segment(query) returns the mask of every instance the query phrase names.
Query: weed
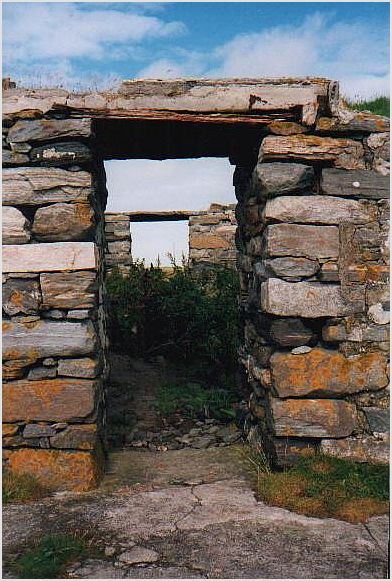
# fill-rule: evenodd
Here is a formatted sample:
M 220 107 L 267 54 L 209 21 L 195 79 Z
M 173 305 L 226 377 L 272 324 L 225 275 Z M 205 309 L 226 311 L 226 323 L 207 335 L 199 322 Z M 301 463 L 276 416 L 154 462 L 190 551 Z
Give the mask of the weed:
M 15 502 L 25 502 L 31 500 L 36 500 L 45 496 L 49 493 L 49 490 L 42 485 L 32 474 L 18 474 L 9 470 L 4 470 L 2 481 L 2 499 L 4 504 Z
M 15 566 L 21 578 L 39 579 L 49 579 L 58 577 L 69 563 L 87 554 L 87 546 L 85 540 L 79 536 L 67 534 L 49 534 L 42 537 L 36 545 L 30 550 L 16 559 Z
M 346 103 L 349 108 L 353 110 L 362 111 L 369 111 L 375 114 L 390 117 L 390 101 L 389 97 L 383 96 L 379 96 L 369 101 L 364 100 L 348 101 Z
M 364 522 L 372 515 L 385 513 L 388 509 L 389 475 L 388 467 L 378 464 L 358 463 L 353 461 L 318 455 L 314 457 L 302 457 L 296 465 L 283 472 L 269 473 L 264 470 L 259 470 L 257 491 L 260 499 L 270 504 L 282 507 L 311 516 L 340 518 L 352 522 Z M 256 462 L 256 469 L 260 465 Z
M 211 388 L 195 382 L 190 382 L 186 383 L 168 383 L 162 386 L 158 392 L 157 397 L 157 405 L 159 410 L 163 415 L 168 416 L 179 410 L 186 413 L 191 417 L 209 417 L 221 420 L 233 418 L 236 414 L 233 405 L 238 399 L 233 392 L 220 388 Z

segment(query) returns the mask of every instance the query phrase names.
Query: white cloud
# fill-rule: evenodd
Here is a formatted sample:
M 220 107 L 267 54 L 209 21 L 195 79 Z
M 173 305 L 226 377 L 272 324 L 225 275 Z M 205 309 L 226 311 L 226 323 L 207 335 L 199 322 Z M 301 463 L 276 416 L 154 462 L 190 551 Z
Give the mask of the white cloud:
M 183 54 L 178 59 L 175 55 L 170 59 L 158 59 L 140 72 L 138 76 L 157 76 L 164 78 L 179 76 L 234 77 L 318 76 L 340 81 L 341 91 L 345 96 L 367 98 L 379 94 L 389 94 L 389 55 L 387 22 L 382 30 L 374 28 L 371 23 L 358 22 L 344 23 L 332 23 L 331 17 L 317 13 L 304 19 L 303 23 L 298 26 L 289 25 L 274 27 L 250 34 L 238 34 L 226 43 L 217 47 L 209 54 L 196 53 Z
M 129 45 L 156 38 L 172 38 L 185 31 L 185 24 L 176 21 L 166 22 L 155 16 L 105 8 L 90 10 L 84 9 L 76 3 L 30 3 L 28 4 L 16 4 L 4 7 L 4 59 L 6 63 L 38 61 L 79 58 L 99 59 L 116 57 L 111 51 L 111 47 L 122 46 L 124 51 Z

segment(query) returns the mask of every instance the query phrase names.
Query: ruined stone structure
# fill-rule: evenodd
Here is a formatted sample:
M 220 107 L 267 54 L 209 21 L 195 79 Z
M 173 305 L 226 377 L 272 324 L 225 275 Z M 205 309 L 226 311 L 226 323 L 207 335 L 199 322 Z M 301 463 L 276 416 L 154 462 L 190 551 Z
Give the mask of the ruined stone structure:
M 237 224 L 235 216 L 235 205 L 230 205 L 226 206 L 218 204 L 212 204 L 206 212 L 191 216 L 189 220 L 189 257 L 191 266 L 202 266 L 210 264 L 214 265 L 218 264 L 235 267 L 236 259 L 235 235 L 237 228 Z
M 105 262 L 106 272 L 110 273 L 115 266 L 120 272 L 125 275 L 129 272 L 129 265 L 132 264 L 132 241 L 130 227 L 130 218 L 128 214 L 124 213 L 105 213 L 105 235 L 106 239 L 105 258 Z
M 250 441 L 262 444 L 273 461 L 285 463 L 303 450 L 385 461 L 387 453 L 386 438 L 388 321 L 387 290 L 388 120 L 366 113 L 355 113 L 340 108 L 337 83 L 321 79 L 244 80 L 206 81 L 127 81 L 114 93 L 70 94 L 63 90 L 32 90 L 10 87 L 4 92 L 3 117 L 3 272 L 3 396 L 5 460 L 13 471 L 34 473 L 51 488 L 85 490 L 96 485 L 104 464 L 106 351 L 104 266 L 105 159 L 147 158 L 152 159 L 209 156 L 229 157 L 235 169 L 238 264 L 241 280 L 241 306 L 244 336 L 241 358 L 249 383 L 249 413 L 244 427 Z
M 178 211 L 143 212 L 123 212 L 119 213 L 105 212 L 105 230 L 106 238 L 105 263 L 107 272 L 110 272 L 115 265 L 121 273 L 126 274 L 129 270 L 129 266 L 132 262 L 131 239 L 131 222 L 177 221 L 188 220 L 189 232 L 189 258 L 191 266 L 202 266 L 212 264 L 219 264 L 235 267 L 236 258 L 235 235 L 237 224 L 235 216 L 235 205 L 211 204 L 208 210 L 195 212 L 182 210 Z

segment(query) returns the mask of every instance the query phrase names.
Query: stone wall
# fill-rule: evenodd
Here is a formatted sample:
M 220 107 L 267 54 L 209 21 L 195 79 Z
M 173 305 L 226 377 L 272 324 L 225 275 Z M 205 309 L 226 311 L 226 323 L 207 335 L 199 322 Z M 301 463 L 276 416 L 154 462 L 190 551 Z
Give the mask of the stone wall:
M 235 204 L 229 205 L 211 204 L 208 210 L 189 217 L 189 258 L 191 266 L 214 264 L 222 264 L 228 266 L 235 266 L 236 258 L 235 236 L 237 225 L 235 214 Z
M 92 120 L 87 118 L 77 120 L 36 118 L 33 111 L 7 117 L 3 121 L 3 420 L 4 457 L 11 470 L 32 472 L 52 488 L 90 489 L 97 483 L 101 465 L 104 416 L 104 396 L 103 383 L 106 371 L 104 352 L 106 337 L 103 303 L 104 293 L 102 280 L 103 212 L 106 201 L 100 166 L 94 155 Z
M 379 118 L 367 126 L 358 114 L 345 126 L 322 118 L 316 126 L 316 135 L 292 134 L 289 124 L 280 124 L 280 136 L 268 136 L 262 141 L 256 168 L 237 167 L 235 177 L 238 205 L 239 235 L 238 239 L 244 333 L 241 358 L 250 386 L 249 410 L 244 424 L 249 440 L 264 447 L 273 461 L 282 465 L 290 463 L 301 453 L 314 453 L 317 449 L 329 454 L 361 460 L 388 461 L 389 429 L 388 353 L 389 347 L 388 258 L 389 135 L 386 131 L 389 121 Z
M 194 157 L 212 155 L 227 156 L 235 168 L 238 267 L 240 272 L 243 340 L 240 356 L 249 384 L 249 407 L 243 428 L 251 442 L 262 445 L 275 463 L 290 463 L 302 450 L 312 454 L 316 449 L 341 456 L 385 461 L 387 457 L 388 357 L 388 268 L 389 120 L 366 113 L 355 113 L 339 108 L 338 85 L 326 79 L 132 81 L 125 83 L 115 92 L 75 94 L 59 89 L 33 90 L 16 88 L 11 84 L 4 92 L 3 115 L 3 436 L 5 462 L 15 472 L 31 472 L 50 488 L 84 490 L 95 486 L 103 466 L 102 449 L 105 428 L 106 330 L 104 272 L 105 237 L 103 212 L 107 200 L 103 159 Z M 232 234 L 235 224 L 226 224 Z
M 106 238 L 105 259 L 106 272 L 110 273 L 115 266 L 121 273 L 126 275 L 129 271 L 129 267 L 132 262 L 132 244 L 130 224 L 130 220 L 129 215 L 122 213 L 115 214 L 107 212 L 105 215 L 105 234 Z

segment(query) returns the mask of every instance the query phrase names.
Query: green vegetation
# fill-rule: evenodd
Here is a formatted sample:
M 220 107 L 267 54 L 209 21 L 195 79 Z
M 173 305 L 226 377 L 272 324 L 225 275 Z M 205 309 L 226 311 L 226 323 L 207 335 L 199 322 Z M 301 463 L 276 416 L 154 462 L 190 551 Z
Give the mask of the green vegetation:
M 388 512 L 389 484 L 389 470 L 387 466 L 375 464 L 362 463 L 320 455 L 301 458 L 295 466 L 283 472 L 273 473 L 266 471 L 258 474 L 257 492 L 260 499 L 270 504 L 298 512 L 310 516 L 339 518 L 353 523 L 364 522 L 371 516 Z
M 368 101 L 364 100 L 352 101 L 347 101 L 347 105 L 350 109 L 360 111 L 369 111 L 375 114 L 390 117 L 390 98 L 385 96 L 380 96 Z
M 37 544 L 33 548 L 17 558 L 14 564 L 17 571 L 21 578 L 39 579 L 49 579 L 58 577 L 64 570 L 67 565 L 78 558 L 87 556 L 87 545 L 84 539 L 75 535 L 63 534 L 49 534 L 42 537 Z
M 220 267 L 204 272 L 195 273 L 185 265 L 181 267 L 174 264 L 170 274 L 158 267 L 146 268 L 143 263 L 138 262 L 132 265 L 129 276 L 124 277 L 116 271 L 107 278 L 107 285 L 110 301 L 112 340 L 116 347 L 134 356 L 164 356 L 169 362 L 173 362 L 178 366 L 194 367 L 199 373 L 210 374 L 209 380 L 218 381 L 220 387 L 237 369 L 237 353 L 239 337 L 239 318 L 237 302 L 238 288 L 238 275 L 235 270 Z
M 30 474 L 18 474 L 8 470 L 4 470 L 2 481 L 2 499 L 4 504 L 15 502 L 24 502 L 41 498 L 49 493 L 48 489 L 42 486 L 34 476 Z
M 222 420 L 235 418 L 235 411 L 233 407 L 237 400 L 234 392 L 227 389 L 206 387 L 198 383 L 192 382 L 181 384 L 167 384 L 162 386 L 157 396 L 158 409 L 163 415 L 168 416 L 180 409 L 191 417 L 208 418 L 213 418 Z

